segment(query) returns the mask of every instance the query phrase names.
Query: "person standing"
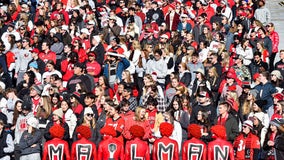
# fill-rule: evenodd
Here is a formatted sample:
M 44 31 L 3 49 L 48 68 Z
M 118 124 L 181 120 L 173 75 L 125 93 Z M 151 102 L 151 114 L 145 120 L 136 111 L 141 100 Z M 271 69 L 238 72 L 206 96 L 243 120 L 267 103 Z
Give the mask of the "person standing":
M 273 71 L 274 69 L 274 63 L 275 57 L 278 52 L 279 40 L 280 42 L 279 37 L 278 31 L 277 33 L 275 30 L 275 28 L 274 23 L 270 23 L 266 26 L 267 28 L 268 34 L 272 42 L 272 54 L 270 56 L 270 61 L 269 59 L 270 65 L 270 71 Z
M 211 131 L 213 135 L 214 140 L 208 143 L 208 160 L 213 160 L 217 159 L 214 157 L 222 157 L 222 159 L 227 160 L 234 160 L 234 154 L 233 147 L 231 143 L 225 140 L 226 138 L 226 129 L 224 126 L 220 125 L 216 125 L 211 128 Z
M 81 125 L 82 126 L 77 127 L 76 132 L 78 133 L 76 138 L 80 139 L 76 141 L 72 144 L 71 153 L 71 160 L 80 160 L 84 158 L 82 157 L 86 157 L 86 159 L 96 159 L 97 157 L 96 145 L 92 142 L 88 140 L 91 136 L 91 130 L 89 127 Z
M 59 125 L 53 125 L 49 130 L 50 135 L 54 138 L 53 139 L 49 141 L 48 141 L 44 144 L 43 155 L 42 160 L 46 160 L 58 158 L 56 159 L 60 160 L 64 160 L 64 156 L 66 159 L 66 160 L 70 160 L 70 156 L 68 143 L 62 139 L 64 135 L 64 128 Z
M 195 124 L 190 124 L 188 127 L 188 134 L 189 140 L 185 141 L 183 145 L 182 154 L 182 160 L 194 159 L 199 160 L 206 160 L 207 158 L 207 149 L 206 144 L 202 141 L 200 139 L 202 135 L 201 134 L 201 128 L 199 125 Z
M 1 141 L 0 146 L 1 150 L 0 151 L 0 159 L 3 160 L 10 160 L 10 152 L 11 154 L 14 150 L 14 144 L 12 136 L 4 130 L 5 123 L 1 118 L 0 121 L 0 143 Z
M 159 127 L 162 138 L 156 140 L 153 145 L 153 150 L 152 154 L 153 156 L 153 160 L 178 160 L 179 158 L 179 152 L 178 145 L 177 141 L 169 138 L 171 136 L 174 129 L 174 127 L 171 123 L 165 122 L 164 122 L 160 124 L 160 127 Z
M 253 127 L 253 122 L 250 120 L 245 120 L 242 127 L 242 133 L 237 137 L 236 138 L 233 144 L 235 152 L 236 152 L 236 158 L 239 159 L 244 159 L 253 160 L 258 159 L 258 157 L 260 150 L 260 143 L 259 139 L 256 135 L 252 133 Z

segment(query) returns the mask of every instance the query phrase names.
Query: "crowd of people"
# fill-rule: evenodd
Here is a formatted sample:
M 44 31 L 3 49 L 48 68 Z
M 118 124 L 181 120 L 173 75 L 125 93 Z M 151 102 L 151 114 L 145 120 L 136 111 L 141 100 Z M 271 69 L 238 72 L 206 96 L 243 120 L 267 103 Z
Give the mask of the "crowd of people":
M 175 160 L 182 159 L 243 160 L 282 159 L 284 154 L 284 50 L 278 50 L 279 36 L 271 19 L 271 15 L 265 0 L 99 0 L 3 0 L 0 5 L 0 160 L 53 160 L 116 159 Z M 279 61 L 274 60 L 278 52 L 280 57 Z

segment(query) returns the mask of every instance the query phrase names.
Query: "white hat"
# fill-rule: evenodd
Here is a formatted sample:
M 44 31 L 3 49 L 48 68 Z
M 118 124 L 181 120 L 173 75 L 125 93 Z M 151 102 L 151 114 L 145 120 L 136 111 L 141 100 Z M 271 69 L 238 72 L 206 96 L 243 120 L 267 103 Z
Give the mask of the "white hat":
M 161 34 L 161 38 L 169 39 L 169 38 L 167 34 L 163 34 L 162 36 Z
M 89 114 L 94 114 L 92 109 L 90 107 L 86 107 L 84 110 L 84 115 Z
M 264 121 L 263 123 L 264 119 L 264 113 L 262 112 L 257 112 L 259 113 L 254 113 L 254 115 L 253 116 L 259 120 L 263 125 Z
M 50 33 L 52 33 L 56 34 L 56 29 L 54 28 L 53 27 L 50 31 Z
M 30 117 L 27 121 L 27 123 L 28 125 L 33 127 L 34 128 L 38 128 L 39 123 L 38 119 L 34 117 Z
M 89 20 L 87 24 L 91 25 L 95 25 L 95 21 L 94 20 L 90 20 L 90 22 Z
M 68 30 L 68 26 L 66 25 L 62 25 L 62 30 L 66 30 L 67 31 Z
M 185 14 L 181 14 L 180 17 L 184 17 L 188 18 L 189 17 Z
M 94 36 L 93 35 L 93 40 L 94 38 L 97 42 L 101 42 L 101 37 L 98 35 Z
M 201 73 L 202 75 L 206 75 L 204 73 L 204 69 L 200 68 L 199 68 L 195 71 L 193 72 L 196 73 Z
M 244 120 L 243 126 L 247 126 L 248 127 L 251 129 L 253 129 L 253 122 L 250 120 L 246 120 L 245 122 Z
M 87 28 L 83 28 L 82 30 L 81 28 L 81 33 L 86 33 L 84 34 L 90 35 L 90 34 Z
M 5 84 L 5 82 L 4 84 L 1 80 L 0 82 L 0 86 L 4 91 L 6 86 Z
M 124 58 L 125 56 L 126 55 L 116 53 L 114 52 L 107 52 L 106 55 L 114 56 L 119 57 L 120 57 Z
M 60 109 L 57 109 L 53 111 L 53 115 L 57 115 L 58 117 L 63 118 L 63 113 L 64 115 L 62 108 L 58 108 Z

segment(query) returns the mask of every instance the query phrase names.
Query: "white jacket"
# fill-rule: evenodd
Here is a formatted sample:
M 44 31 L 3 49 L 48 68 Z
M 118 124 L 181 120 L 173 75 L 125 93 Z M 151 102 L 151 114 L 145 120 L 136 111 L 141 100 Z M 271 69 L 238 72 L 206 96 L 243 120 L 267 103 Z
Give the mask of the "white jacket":
M 72 140 L 73 133 L 75 128 L 77 124 L 77 118 L 73 112 L 72 109 L 69 108 L 64 115 L 65 119 L 65 121 L 67 124 L 69 128 L 70 139 L 71 138 Z

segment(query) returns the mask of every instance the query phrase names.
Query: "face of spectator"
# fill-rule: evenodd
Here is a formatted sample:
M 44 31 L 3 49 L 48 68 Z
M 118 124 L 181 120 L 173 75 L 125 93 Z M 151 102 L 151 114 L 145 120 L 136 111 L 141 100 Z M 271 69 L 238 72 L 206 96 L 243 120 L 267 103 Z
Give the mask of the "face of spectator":
M 227 107 L 224 105 L 219 105 L 218 108 L 218 112 L 219 110 L 220 115 L 227 113 Z
M 146 114 L 146 109 L 141 109 L 139 113 L 139 117 L 142 119 L 144 119 Z
M 159 61 L 161 59 L 161 55 L 160 55 L 157 53 L 155 53 L 154 56 L 156 61 Z
M 64 112 L 68 110 L 69 107 L 66 101 L 62 101 L 61 103 L 61 107 Z
M 25 40 L 22 41 L 22 45 L 24 48 L 27 47 L 29 44 L 29 42 Z
M 250 128 L 248 126 L 244 125 L 242 127 L 242 132 L 246 134 L 248 134 L 250 132 Z
M 93 105 L 94 100 L 92 98 L 88 97 L 84 98 L 84 101 L 87 106 L 91 105 L 92 103 Z
M 112 117 L 119 112 L 114 108 L 115 107 L 110 106 L 109 111 L 109 115 Z
M 74 69 L 74 74 L 79 75 L 77 74 L 81 74 L 82 70 L 80 67 L 75 66 Z
M 46 43 L 44 43 L 46 42 L 42 43 L 42 50 L 44 51 L 48 49 L 48 47 Z
M 177 101 L 174 101 L 173 103 L 173 107 L 176 111 L 177 110 L 179 109 L 179 105 Z

